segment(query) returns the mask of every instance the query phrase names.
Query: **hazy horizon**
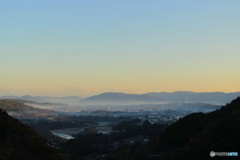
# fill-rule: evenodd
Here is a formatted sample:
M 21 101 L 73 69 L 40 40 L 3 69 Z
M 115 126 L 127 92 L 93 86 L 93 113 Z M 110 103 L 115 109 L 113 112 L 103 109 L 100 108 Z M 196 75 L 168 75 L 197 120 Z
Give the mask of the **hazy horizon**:
M 169 92 L 163 91 L 161 92 L 149 92 L 139 93 L 135 93 L 119 92 L 102 92 L 95 94 L 94 94 L 87 96 L 84 97 L 79 95 L 74 95 L 58 96 L 45 95 L 31 94 L 33 95 L 29 94 L 2 94 L 0 92 L 0 97 L 7 96 L 16 96 L 21 97 L 25 96 L 40 97 L 50 97 L 54 98 L 54 97 L 58 98 L 69 97 L 76 97 L 74 96 L 78 97 L 85 98 L 94 96 L 106 93 L 118 93 L 129 94 L 133 94 L 140 95 L 150 93 L 169 93 L 182 92 L 186 92 L 201 93 L 227 93 L 225 94 L 232 93 L 236 93 L 240 92 L 240 91 L 232 92 L 223 92 L 219 91 L 207 92 L 202 92 L 186 91 L 177 91 Z
M 182 91 L 205 92 L 240 92 L 240 76 L 239 72 L 240 46 L 240 1 L 209 1 L 205 0 L 197 1 L 184 0 L 180 1 L 175 0 L 171 1 L 112 1 L 108 0 L 100 1 L 85 1 L 69 0 L 49 1 L 45 0 L 37 1 L 21 0 L 23 1 L 0 1 L 0 8 L 1 20 L 0 45 L 1 51 L 0 56 L 1 60 L 0 67 L 0 96 L 11 95 L 21 96 L 25 95 L 61 97 L 71 95 L 83 97 L 87 97 L 105 92 L 119 92 L 139 94 L 150 92 L 167 92 Z

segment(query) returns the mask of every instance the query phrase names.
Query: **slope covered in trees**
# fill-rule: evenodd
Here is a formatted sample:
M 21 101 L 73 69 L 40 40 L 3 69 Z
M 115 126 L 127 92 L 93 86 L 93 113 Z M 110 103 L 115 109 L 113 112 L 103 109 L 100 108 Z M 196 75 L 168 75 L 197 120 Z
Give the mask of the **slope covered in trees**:
M 187 116 L 181 119 L 175 123 L 169 126 L 166 130 L 150 147 L 151 148 L 150 153 L 151 154 L 162 156 L 162 158 L 170 159 L 206 159 L 210 158 L 210 151 L 221 152 L 236 152 L 240 153 L 240 114 L 240 97 L 237 98 L 230 103 L 224 106 L 220 109 L 213 112 L 207 114 L 201 113 L 194 113 Z
M 22 111 L 33 110 L 34 108 L 30 106 L 25 105 L 24 103 L 29 102 L 29 101 L 18 100 L 16 99 L 17 100 L 7 99 L 2 99 L 4 100 L 0 100 L 0 108 L 7 111 L 13 111 L 17 112 Z
M 0 109 L 2 109 L 6 111 L 11 115 L 18 114 L 22 115 L 26 114 L 30 114 L 47 115 L 53 115 L 57 114 L 57 112 L 47 109 L 43 109 L 32 107 L 28 105 L 25 104 L 28 103 L 35 103 L 30 101 L 25 100 L 13 99 L 2 99 L 4 100 L 0 100 Z
M 29 127 L 23 124 L 19 121 L 15 119 L 10 116 L 4 111 L 0 108 L 0 159 L 3 160 L 53 160 L 57 160 L 59 159 L 55 151 L 50 147 L 46 146 L 43 142 L 43 138 L 37 135 L 35 131 Z

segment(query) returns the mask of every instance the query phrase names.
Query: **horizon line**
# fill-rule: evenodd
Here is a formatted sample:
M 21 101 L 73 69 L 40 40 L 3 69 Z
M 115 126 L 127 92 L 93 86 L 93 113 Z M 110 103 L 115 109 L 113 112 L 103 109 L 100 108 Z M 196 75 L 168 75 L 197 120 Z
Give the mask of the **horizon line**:
M 106 93 L 117 93 L 130 94 L 141 95 L 151 93 L 168 93 L 183 92 L 201 93 L 224 93 L 228 94 L 232 93 L 236 93 L 240 92 L 240 91 L 232 92 L 215 91 L 210 92 L 206 92 L 202 91 L 204 92 L 187 91 L 177 91 L 169 92 L 165 91 L 159 92 L 155 91 L 157 92 L 151 92 L 139 93 L 141 94 L 137 93 L 133 93 L 121 92 L 104 92 L 97 94 L 95 94 L 90 96 L 86 96 L 89 97 L 90 97 Z M 25 94 L 20 96 L 12 95 L 0 95 L 0 97 L 9 96 L 23 97 L 24 96 L 39 97 L 54 97 L 58 98 L 65 97 L 76 97 L 85 98 L 87 97 L 85 96 L 72 95 L 62 96 L 43 96 L 37 95 L 39 96 L 33 96 L 30 94 Z

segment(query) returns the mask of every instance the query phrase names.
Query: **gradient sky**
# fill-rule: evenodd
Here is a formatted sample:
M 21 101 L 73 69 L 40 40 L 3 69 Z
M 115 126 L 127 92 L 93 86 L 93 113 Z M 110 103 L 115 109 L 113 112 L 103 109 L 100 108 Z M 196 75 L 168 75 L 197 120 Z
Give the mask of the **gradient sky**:
M 0 1 L 0 95 L 32 95 L 65 96 L 69 95 L 88 96 L 105 92 L 119 92 L 134 93 L 157 92 L 165 91 L 169 92 L 183 90 L 181 91 L 212 92 L 216 91 L 231 92 L 240 91 L 240 0 L 234 0 L 180 0 L 89 0 L 19 0 L 12 1 Z

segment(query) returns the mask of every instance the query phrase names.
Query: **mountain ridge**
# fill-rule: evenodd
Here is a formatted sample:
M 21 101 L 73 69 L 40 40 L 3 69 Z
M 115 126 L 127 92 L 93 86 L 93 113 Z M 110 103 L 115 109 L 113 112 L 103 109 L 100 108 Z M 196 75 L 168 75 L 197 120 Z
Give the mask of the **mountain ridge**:
M 181 91 L 177 91 L 175 92 L 150 92 L 143 94 L 132 94 L 120 92 L 106 92 L 96 95 L 92 96 L 79 100 L 79 102 L 94 102 L 113 101 L 137 101 L 141 102 L 145 101 L 150 102 L 207 102 L 224 104 L 240 96 L 240 92 L 233 92 L 229 93 L 221 92 L 201 92 Z
M 124 101 L 129 102 L 133 101 L 145 102 L 150 101 L 159 102 L 167 99 L 162 99 L 162 98 L 149 95 L 143 94 L 130 94 L 119 92 L 106 92 L 101 94 L 93 96 L 80 100 L 79 102 L 94 101 L 117 101 L 121 102 Z
M 0 99 L 19 99 L 28 100 L 40 103 L 49 102 L 56 103 L 54 102 L 61 103 L 74 102 L 79 103 L 77 102 L 82 102 L 101 101 L 99 102 L 108 101 L 118 101 L 122 102 L 124 101 L 129 102 L 133 101 L 144 102 L 208 102 L 222 104 L 224 104 L 240 96 L 240 92 L 232 92 L 228 93 L 222 92 L 203 92 L 181 91 L 176 91 L 174 92 L 149 92 L 142 94 L 134 94 L 119 92 L 106 92 L 88 97 L 85 98 L 77 96 L 54 97 L 42 96 L 32 96 L 28 95 L 22 96 L 12 96 L 14 95 L 6 96 L 0 96 Z

